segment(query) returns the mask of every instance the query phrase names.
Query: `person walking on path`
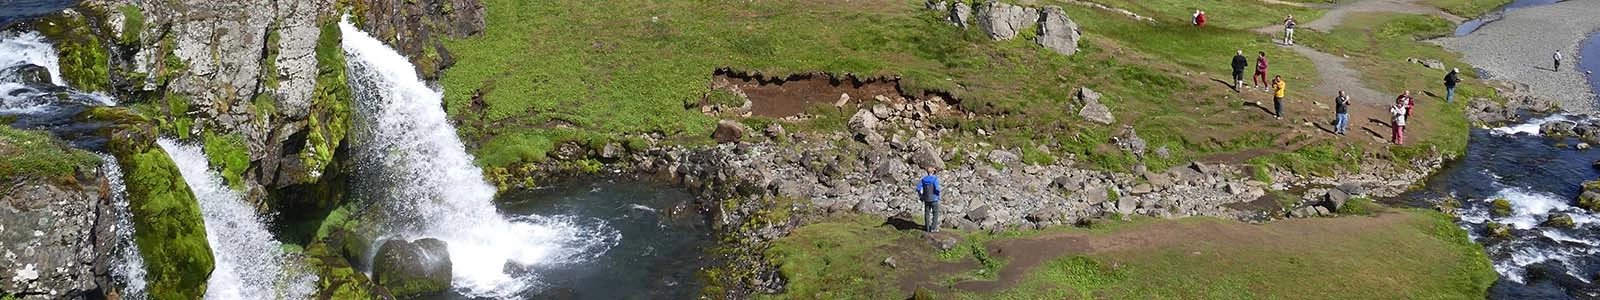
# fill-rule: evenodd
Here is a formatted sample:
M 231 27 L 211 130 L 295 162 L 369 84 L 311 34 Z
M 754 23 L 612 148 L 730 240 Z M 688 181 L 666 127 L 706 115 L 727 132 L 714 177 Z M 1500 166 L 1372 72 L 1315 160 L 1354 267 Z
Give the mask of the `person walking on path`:
M 1444 77 L 1444 84 L 1446 88 L 1447 92 L 1446 97 L 1447 103 L 1453 103 L 1453 96 L 1457 85 L 1460 81 L 1459 76 L 1459 68 L 1454 68 Z
M 1256 68 L 1253 76 L 1252 77 L 1252 82 L 1253 86 L 1258 86 L 1262 89 L 1265 90 L 1270 83 L 1267 76 L 1268 62 L 1266 54 L 1262 51 L 1258 51 L 1258 57 L 1256 61 Z
M 1237 94 L 1240 91 L 1242 85 L 1243 73 L 1246 67 L 1248 67 L 1248 59 L 1242 54 L 1242 50 L 1238 50 L 1232 60 L 1232 73 L 1234 81 L 1233 88 Z
M 931 232 L 938 232 L 939 220 L 939 203 L 942 192 L 934 167 L 927 167 L 927 175 L 921 178 L 916 188 L 920 198 L 924 205 L 925 211 L 926 231 Z
M 1295 27 L 1297 23 L 1292 15 L 1288 15 L 1284 22 L 1285 30 L 1285 34 L 1284 43 L 1287 45 L 1294 45 L 1294 35 Z
M 1403 145 L 1404 139 L 1404 133 L 1406 121 L 1405 104 L 1401 101 L 1397 100 L 1395 104 L 1391 106 L 1389 111 L 1392 116 L 1392 121 L 1391 125 L 1392 129 L 1392 138 L 1391 142 L 1397 145 Z
M 1554 63 L 1554 71 L 1560 72 L 1559 71 L 1559 70 L 1563 56 L 1559 50 L 1558 51 L 1557 49 L 1553 55 Z
M 1348 112 L 1349 100 L 1344 90 L 1340 90 L 1335 100 L 1336 115 L 1335 134 L 1340 135 L 1346 135 L 1348 126 Z
M 1200 10 L 1197 10 L 1194 15 L 1192 21 L 1193 25 L 1199 27 L 1203 27 L 1206 22 L 1206 16 L 1204 12 Z
M 1281 75 L 1274 77 L 1273 82 L 1275 113 L 1276 118 L 1280 120 L 1283 118 L 1283 103 L 1286 93 L 1286 83 L 1281 79 Z

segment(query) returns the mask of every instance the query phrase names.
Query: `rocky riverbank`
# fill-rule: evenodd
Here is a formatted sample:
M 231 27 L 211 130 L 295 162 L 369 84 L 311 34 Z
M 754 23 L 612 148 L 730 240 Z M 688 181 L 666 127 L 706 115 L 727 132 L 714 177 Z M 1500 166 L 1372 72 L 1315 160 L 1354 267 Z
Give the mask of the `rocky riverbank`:
M 1595 96 L 1578 66 L 1579 43 L 1590 33 L 1600 30 L 1600 10 L 1600 1 L 1565 1 L 1560 3 L 1521 9 L 1506 13 L 1502 19 L 1486 25 L 1467 36 L 1442 38 L 1433 41 L 1448 49 L 1465 54 L 1463 60 L 1484 71 L 1493 79 L 1504 79 L 1527 84 L 1532 94 L 1557 101 L 1563 110 L 1575 112 L 1596 112 Z M 1558 50 L 1565 56 L 1560 71 L 1552 67 L 1552 54 Z

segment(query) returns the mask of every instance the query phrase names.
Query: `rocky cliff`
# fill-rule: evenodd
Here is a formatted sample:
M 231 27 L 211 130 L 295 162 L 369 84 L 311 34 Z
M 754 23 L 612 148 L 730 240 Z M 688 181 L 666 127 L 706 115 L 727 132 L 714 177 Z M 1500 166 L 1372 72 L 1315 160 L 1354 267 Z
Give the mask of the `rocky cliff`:
M 82 298 L 100 294 L 108 279 L 109 257 L 114 243 L 111 191 L 105 174 L 92 168 L 81 168 L 73 182 L 63 182 L 41 178 L 8 178 L 0 188 L 0 222 L 0 249 L 6 249 L 0 255 L 0 269 L 9 270 L 0 275 L 0 294 L 15 296 L 24 299 Z

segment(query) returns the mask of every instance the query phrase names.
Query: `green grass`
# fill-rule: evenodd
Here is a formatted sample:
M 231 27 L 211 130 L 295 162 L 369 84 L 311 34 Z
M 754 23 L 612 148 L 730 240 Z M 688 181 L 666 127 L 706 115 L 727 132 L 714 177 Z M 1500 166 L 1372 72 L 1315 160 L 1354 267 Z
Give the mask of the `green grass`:
M 1094 2 L 1130 10 L 1144 16 L 1155 18 L 1160 21 L 1185 26 L 1189 26 L 1194 10 L 1204 10 L 1207 14 L 1207 27 L 1216 27 L 1232 29 L 1252 29 L 1275 24 L 1281 24 L 1286 16 L 1292 15 L 1303 23 L 1320 17 L 1326 10 L 1305 8 L 1288 5 L 1275 5 L 1256 0 L 1103 0 Z M 1326 0 L 1318 0 L 1314 1 L 1298 0 L 1297 2 L 1329 2 Z
M 1464 17 L 1470 18 L 1480 16 L 1504 5 L 1512 2 L 1514 0 L 1429 0 L 1425 3 L 1432 6 L 1439 7 L 1449 13 Z
M 1353 198 L 1347 199 L 1346 203 L 1340 207 L 1337 213 L 1347 215 L 1371 215 L 1378 212 L 1382 207 L 1369 198 L 1363 197 L 1355 197 Z
M 46 132 L 21 130 L 6 126 L 0 126 L 0 182 L 31 177 L 50 180 L 64 180 L 68 182 L 75 182 L 75 174 L 81 170 L 91 170 L 100 163 L 99 157 L 82 150 L 71 148 Z

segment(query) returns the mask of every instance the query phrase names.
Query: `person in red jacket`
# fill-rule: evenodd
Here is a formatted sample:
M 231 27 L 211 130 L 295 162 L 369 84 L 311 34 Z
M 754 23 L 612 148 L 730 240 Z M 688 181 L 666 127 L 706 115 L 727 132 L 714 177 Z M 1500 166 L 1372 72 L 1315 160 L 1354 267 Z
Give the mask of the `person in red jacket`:
M 1258 57 L 1256 61 L 1256 70 L 1252 78 L 1252 83 L 1255 84 L 1259 83 L 1258 85 L 1262 90 L 1266 90 L 1271 83 L 1267 76 L 1268 63 L 1266 55 L 1264 52 L 1258 51 Z
M 1206 22 L 1206 15 L 1202 10 L 1197 10 L 1193 16 L 1192 22 L 1195 26 L 1199 27 L 1203 27 Z
M 1413 97 L 1411 95 L 1411 91 L 1407 90 L 1401 95 L 1396 98 L 1397 104 L 1404 106 L 1404 116 L 1409 119 L 1412 115 L 1415 104 Z

